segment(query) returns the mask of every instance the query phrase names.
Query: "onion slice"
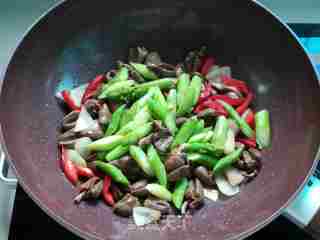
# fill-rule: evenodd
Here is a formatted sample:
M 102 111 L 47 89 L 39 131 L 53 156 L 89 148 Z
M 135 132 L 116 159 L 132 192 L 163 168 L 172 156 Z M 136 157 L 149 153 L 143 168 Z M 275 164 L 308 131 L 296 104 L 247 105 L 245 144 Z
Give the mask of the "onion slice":
M 79 86 L 70 90 L 70 96 L 73 100 L 75 104 L 79 107 L 81 106 L 81 101 L 85 91 L 88 85 L 89 84 L 83 84 Z
M 215 189 L 209 189 L 205 188 L 204 191 L 204 196 L 208 199 L 213 201 L 217 201 L 219 197 L 219 192 Z
M 242 175 L 241 171 L 233 167 L 229 167 L 229 168 L 225 170 L 225 174 L 226 178 L 231 185 L 234 186 L 240 185 L 245 179 L 246 178 Z
M 88 112 L 85 107 L 82 107 L 74 129 L 75 132 L 79 132 L 83 131 L 94 130 L 96 129 L 98 125 L 97 120 L 94 120 Z
M 230 78 L 232 77 L 232 73 L 231 68 L 230 66 L 223 66 L 220 68 L 220 72 L 222 76 L 223 75 L 226 76 Z
M 228 196 L 233 196 L 240 192 L 240 190 L 238 186 L 233 186 L 227 181 L 223 175 L 218 175 L 216 176 L 215 177 L 215 181 L 220 192 L 225 195 Z
M 161 216 L 161 212 L 160 211 L 144 207 L 134 207 L 133 210 L 133 218 L 134 222 L 137 226 L 141 226 L 155 222 L 159 220 Z
M 207 74 L 206 75 L 206 79 L 207 79 L 211 82 L 221 82 L 220 75 L 221 77 L 221 71 L 219 66 L 217 65 L 213 65 L 209 70 Z
M 62 91 L 58 92 L 55 94 L 55 97 L 59 100 L 64 101 L 62 94 Z

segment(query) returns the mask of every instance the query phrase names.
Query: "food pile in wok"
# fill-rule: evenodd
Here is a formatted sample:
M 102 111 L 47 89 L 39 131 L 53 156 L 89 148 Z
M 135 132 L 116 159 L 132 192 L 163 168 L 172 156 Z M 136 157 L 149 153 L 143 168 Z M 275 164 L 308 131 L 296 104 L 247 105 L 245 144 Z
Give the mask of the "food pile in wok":
M 64 90 L 56 95 L 66 106 L 68 111 L 62 121 L 62 127 L 58 137 L 62 170 L 65 176 L 78 190 L 78 194 L 73 201 L 77 203 L 91 199 L 102 199 L 111 206 L 116 214 L 126 217 L 133 216 L 134 222 L 139 226 L 155 222 L 171 214 L 183 215 L 201 208 L 207 199 L 217 202 L 220 194 L 230 197 L 240 192 L 241 186 L 253 180 L 261 169 L 262 150 L 270 146 L 271 139 L 269 114 L 267 110 L 256 111 L 250 106 L 255 96 L 245 81 L 235 79 L 229 66 L 220 66 L 216 60 L 206 54 L 206 48 L 189 52 L 183 61 L 175 65 L 165 63 L 158 53 L 142 47 L 130 48 L 128 62 L 119 61 L 116 68 L 98 76 L 88 83 L 69 90 Z

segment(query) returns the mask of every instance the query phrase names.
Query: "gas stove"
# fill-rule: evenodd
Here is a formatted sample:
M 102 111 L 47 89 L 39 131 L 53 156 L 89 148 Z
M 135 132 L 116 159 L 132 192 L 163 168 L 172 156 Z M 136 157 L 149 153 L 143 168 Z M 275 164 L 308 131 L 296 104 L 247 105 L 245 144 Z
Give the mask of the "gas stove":
M 5 160 L 5 157 L 0 148 L 0 240 L 15 239 L 37 239 L 45 234 L 57 238 L 73 240 L 80 240 L 81 239 L 66 230 L 44 213 L 27 195 L 19 185 L 8 165 Z M 320 222 L 320 216 L 316 214 L 320 207 L 320 164 L 310 178 L 308 183 L 299 194 L 296 198 L 285 210 L 283 214 L 266 227 L 247 239 L 252 240 L 267 236 L 280 238 L 303 239 L 313 239 L 311 235 L 307 234 L 305 230 L 314 231 L 313 225 L 318 221 Z M 319 23 L 315 24 L 303 23 L 289 25 L 298 36 L 315 63 L 320 73 L 320 19 L 316 19 Z M 54 4 L 58 0 L 48 0 L 41 3 L 37 13 L 33 12 L 33 16 L 38 15 L 50 5 Z M 42 2 L 37 0 L 33 0 L 29 2 Z M 7 58 L 10 56 L 4 54 L 3 58 Z M 22 27 L 26 23 L 21 23 Z M 8 39 L 11 38 L 9 33 Z M 0 10 L 2 4 L 0 2 Z M 285 20 L 291 19 L 287 17 Z

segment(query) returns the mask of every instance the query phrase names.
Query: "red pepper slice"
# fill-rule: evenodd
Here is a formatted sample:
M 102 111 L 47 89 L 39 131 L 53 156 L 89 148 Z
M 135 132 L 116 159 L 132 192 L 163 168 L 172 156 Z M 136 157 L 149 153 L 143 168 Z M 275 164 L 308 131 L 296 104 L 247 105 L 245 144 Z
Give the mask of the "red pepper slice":
M 80 107 L 77 106 L 73 100 L 70 95 L 70 92 L 67 90 L 63 90 L 61 93 L 62 96 L 65 102 L 71 110 L 75 110 L 80 111 Z
M 89 83 L 85 91 L 81 101 L 82 104 L 86 102 L 89 98 L 93 97 L 93 96 L 99 88 L 104 81 L 105 79 L 105 75 L 98 75 Z
M 69 160 L 65 162 L 64 171 L 65 175 L 70 182 L 74 185 L 77 185 L 78 183 L 78 179 L 79 181 L 78 177 L 77 170 L 74 164 Z
M 236 111 L 240 114 L 242 114 L 249 106 L 253 99 L 253 94 L 250 92 L 249 92 L 246 98 L 240 106 L 236 108 Z
M 111 177 L 109 176 L 105 176 L 103 184 L 103 188 L 102 193 L 104 201 L 109 205 L 113 206 L 115 203 L 112 193 L 110 191 L 111 181 Z
M 247 138 L 239 138 L 235 140 L 247 146 L 248 147 L 256 148 L 257 147 L 256 142 L 256 140 L 255 139 Z
M 229 116 L 226 110 L 224 108 L 219 102 L 210 100 L 208 100 L 204 102 L 199 104 L 195 109 L 194 112 L 197 113 L 201 112 L 201 111 L 206 109 L 209 108 L 213 110 L 219 115 Z
M 202 111 L 206 109 L 206 107 L 202 104 L 204 103 L 199 103 L 194 109 L 193 111 L 196 113 L 200 113 Z
M 221 100 L 227 103 L 232 106 L 238 106 L 242 104 L 244 100 L 241 98 L 235 99 L 230 97 L 226 95 L 214 95 L 210 97 L 209 98 L 209 99 L 214 100 Z
M 230 77 L 224 75 L 223 77 L 222 75 L 222 81 L 224 85 L 225 83 L 225 85 L 237 88 L 239 91 L 247 95 L 249 93 L 249 89 L 247 85 L 244 81 L 239 80 L 230 78 Z
M 70 159 L 67 158 L 64 147 L 62 145 L 61 147 L 61 166 L 64 173 L 66 177 L 73 185 L 77 185 L 78 183 L 79 178 L 77 170 L 75 166 Z
M 201 94 L 198 101 L 201 102 L 205 101 L 211 94 L 213 89 L 211 84 L 209 83 L 205 83 L 204 85 L 204 89 Z
M 95 176 L 94 172 L 89 168 L 85 167 L 76 166 L 77 170 L 78 176 L 85 177 L 89 178 Z
M 216 111 L 218 115 L 221 115 L 228 116 L 228 112 L 224 109 L 223 105 L 216 101 L 208 103 L 208 107 L 211 108 L 211 109 Z
M 200 71 L 203 76 L 206 76 L 208 73 L 210 69 L 214 64 L 215 62 L 214 58 L 210 57 L 206 57 L 203 62 L 202 67 L 201 65 L 201 69 Z
M 242 118 L 243 116 L 245 120 L 253 129 L 255 124 L 254 119 L 254 114 L 252 110 L 251 109 L 247 109 L 242 115 Z
M 104 198 L 107 203 L 112 206 L 114 206 L 115 203 L 114 198 L 111 192 L 108 192 L 104 194 Z

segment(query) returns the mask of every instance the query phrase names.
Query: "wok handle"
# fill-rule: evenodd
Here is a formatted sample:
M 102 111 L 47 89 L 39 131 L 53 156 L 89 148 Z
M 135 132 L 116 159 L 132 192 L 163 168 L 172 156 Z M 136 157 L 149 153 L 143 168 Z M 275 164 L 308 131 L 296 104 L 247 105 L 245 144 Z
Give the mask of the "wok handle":
M 313 238 L 317 240 L 320 239 L 320 210 L 319 208 L 310 222 L 306 227 L 305 229 Z
M 13 178 L 8 178 L 5 176 L 4 175 L 5 158 L 5 156 L 4 151 L 3 153 L 1 150 L 0 155 L 0 182 L 4 183 L 6 185 L 11 188 L 15 189 L 17 185 L 18 182 L 17 179 Z
M 285 210 L 282 214 L 295 224 L 309 234 L 315 239 L 320 239 L 320 173 L 317 169 L 314 174 L 309 179 L 307 183 L 300 192 Z
M 299 201 L 296 205 L 296 209 L 300 209 L 295 212 L 300 212 L 300 222 L 302 222 L 303 227 L 305 231 L 311 235 L 315 239 L 320 239 L 320 182 L 319 173 L 317 169 L 315 173 L 310 179 L 308 183 L 305 187 L 301 194 L 303 200 Z

